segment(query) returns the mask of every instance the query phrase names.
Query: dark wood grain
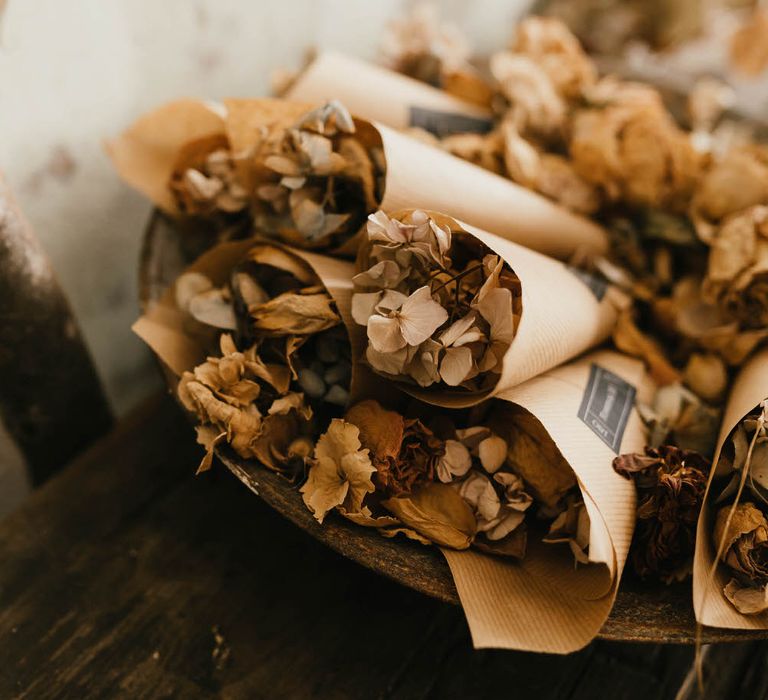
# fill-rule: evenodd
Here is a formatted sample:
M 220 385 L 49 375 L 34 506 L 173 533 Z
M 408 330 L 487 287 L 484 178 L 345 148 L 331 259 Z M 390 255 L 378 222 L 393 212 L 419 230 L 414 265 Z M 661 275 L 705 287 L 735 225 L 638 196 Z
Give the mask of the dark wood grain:
M 661 654 L 656 646 L 598 643 L 567 657 L 494 651 L 474 652 L 460 609 L 386 580 L 313 540 L 251 494 L 221 467 L 197 479 L 193 475 L 199 454 L 190 427 L 170 398 L 153 400 L 61 474 L 37 491 L 21 510 L 0 524 L 0 697 L 5 698 L 309 698 L 512 698 L 546 700 L 596 697 L 596 688 L 610 689 L 610 698 L 671 700 L 691 663 L 692 649 L 678 645 Z
M 340 518 L 330 518 L 321 526 L 314 519 L 304 505 L 297 491 L 280 477 L 224 449 L 218 453 L 223 462 L 249 489 L 290 520 L 314 537 L 345 556 L 402 584 L 442 601 L 458 604 L 458 597 L 446 562 L 437 550 L 402 540 L 387 540 L 369 529 L 357 527 Z M 690 581 L 669 586 L 641 582 L 625 575 L 611 615 L 598 636 L 607 640 L 692 644 L 695 640 L 696 626 L 692 608 Z M 158 298 L 199 250 L 199 239 L 190 247 L 167 217 L 155 213 L 146 231 L 141 268 L 141 292 L 143 305 Z M 768 633 L 761 631 L 745 631 L 705 628 L 702 641 L 709 643 L 765 638 Z
M 68 304 L 58 284 L 43 250 L 0 174 L 0 415 L 25 457 L 35 483 L 39 484 L 111 426 L 111 413 L 89 355 Z

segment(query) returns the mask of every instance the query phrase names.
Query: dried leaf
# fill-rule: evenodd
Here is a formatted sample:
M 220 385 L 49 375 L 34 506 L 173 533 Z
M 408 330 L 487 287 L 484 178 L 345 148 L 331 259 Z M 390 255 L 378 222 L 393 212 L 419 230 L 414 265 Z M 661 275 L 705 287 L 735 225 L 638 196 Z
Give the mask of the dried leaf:
M 426 485 L 407 497 L 389 498 L 381 504 L 407 526 L 436 544 L 455 549 L 467 549 L 473 541 L 476 531 L 476 523 L 471 509 L 457 492 L 447 484 L 433 483 Z
M 374 463 L 397 458 L 402 446 L 405 423 L 401 415 L 393 411 L 386 410 L 375 400 L 366 400 L 356 404 L 349 409 L 344 417 L 346 421 L 356 426 L 359 430 L 359 437 L 362 445 L 369 449 L 371 458 Z
M 724 587 L 723 592 L 727 600 L 742 614 L 748 615 L 764 613 L 768 609 L 768 584 L 761 587 L 745 586 L 741 584 L 735 579 L 731 579 L 728 584 Z
M 560 513 L 550 525 L 548 533 L 541 541 L 552 544 L 566 543 L 570 548 L 576 564 L 589 564 L 590 520 L 589 515 L 582 498 L 571 497 L 565 510 Z
M 509 448 L 507 459 L 511 469 L 523 478 L 527 489 L 537 501 L 552 510 L 556 510 L 560 500 L 577 484 L 574 473 L 552 440 L 534 418 L 522 414 L 514 416 L 514 424 L 510 419 L 510 413 L 498 412 L 492 418 L 490 425 L 495 432 L 505 434 Z
M 328 293 L 309 286 L 298 293 L 287 292 L 271 299 L 267 302 L 249 308 L 254 330 L 272 337 L 315 334 L 338 325 L 342 321 L 335 308 L 335 303 Z
M 625 310 L 620 313 L 613 333 L 613 339 L 618 349 L 632 356 L 642 359 L 648 367 L 652 378 L 660 387 L 680 380 L 680 374 L 670 363 L 666 358 L 658 342 L 641 331 L 634 323 L 631 310 Z

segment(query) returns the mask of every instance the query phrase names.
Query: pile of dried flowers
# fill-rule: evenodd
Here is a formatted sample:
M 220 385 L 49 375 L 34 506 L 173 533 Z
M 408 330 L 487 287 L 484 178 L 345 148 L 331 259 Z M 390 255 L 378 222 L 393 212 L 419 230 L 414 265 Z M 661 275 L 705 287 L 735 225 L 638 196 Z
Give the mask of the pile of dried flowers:
M 356 291 L 352 300 L 352 316 L 356 323 L 366 327 L 367 335 L 366 359 L 375 370 L 426 387 L 437 383 L 471 390 L 482 389 L 493 383 L 501 371 L 503 357 L 513 340 L 521 309 L 521 292 L 518 278 L 505 262 L 475 239 L 453 235 L 449 227 L 441 224 L 425 212 L 417 210 L 399 219 L 380 211 L 370 217 L 367 226 L 368 244 L 362 248 L 361 272 L 354 277 Z
M 605 257 L 571 261 L 623 290 L 633 301 L 617 322 L 612 338 L 618 350 L 643 360 L 660 389 L 650 404 L 638 406 L 649 433 L 645 453 L 618 455 L 613 469 L 636 482 L 639 504 L 632 560 L 636 573 L 672 581 L 689 573 L 695 533 L 728 387 L 736 369 L 768 338 L 768 149 L 722 120 L 728 90 L 713 81 L 702 82 L 689 96 L 689 128 L 683 128 L 667 109 L 657 89 L 600 74 L 564 23 L 534 16 L 521 22 L 510 45 L 480 66 L 459 34 L 438 25 L 430 11 L 418 10 L 388 33 L 384 53 L 388 66 L 489 108 L 496 117 L 491 132 L 420 137 L 601 222 L 610 233 L 611 249 Z M 353 367 L 349 337 L 331 296 L 314 273 L 279 246 L 260 245 L 221 288 L 196 272 L 179 279 L 177 303 L 198 323 L 218 330 L 219 352 L 181 378 L 178 396 L 200 421 L 199 437 L 209 450 L 201 469 L 209 466 L 213 447 L 224 440 L 242 458 L 253 458 L 300 483 L 304 502 L 320 522 L 334 509 L 358 524 L 455 549 L 475 548 L 507 556 L 524 557 L 528 530 L 544 522 L 547 542 L 568 543 L 577 561 L 588 561 L 589 517 L 572 471 L 555 446 L 518 415 L 503 424 L 490 408 L 436 416 L 389 410 L 370 400 L 347 407 Z M 499 256 L 471 237 L 458 235 L 422 210 L 394 217 L 375 211 L 381 198 L 382 153 L 359 137 L 353 118 L 335 101 L 292 122 L 258 132 L 247 149 L 235 150 L 226 134 L 187 144 L 168 183 L 178 212 L 222 226 L 245 225 L 301 247 L 334 251 L 363 235 L 351 311 L 354 324 L 366 327 L 366 362 L 378 373 L 419 386 L 481 391 L 495 383 L 521 317 L 519 278 Z M 764 404 L 731 432 L 715 470 L 734 474 L 720 494 L 713 528 L 719 556 L 734 576 L 724 593 L 737 609 L 748 614 L 768 609 L 768 475 Z
M 333 300 L 309 266 L 281 248 L 265 243 L 253 246 L 243 262 L 235 266 L 225 287 L 215 287 L 209 278 L 198 272 L 187 272 L 178 279 L 175 288 L 177 305 L 199 324 L 220 332 L 219 352 L 181 377 L 177 392 L 184 407 L 196 414 L 199 423 L 198 439 L 208 450 L 199 471 L 210 468 L 214 446 L 226 441 L 240 457 L 257 459 L 264 465 L 293 479 L 304 478 L 305 461 L 310 455 L 323 423 L 318 424 L 317 413 L 327 422 L 326 416 L 340 414 L 348 401 L 351 376 L 351 352 L 349 339 Z
M 266 233 L 303 248 L 332 249 L 340 247 L 358 230 L 368 213 L 376 209 L 381 187 L 379 180 L 383 167 L 380 148 L 364 143 L 358 136 L 355 122 L 340 102 L 332 101 L 305 114 L 287 127 L 280 120 L 255 132 L 247 147 L 236 151 L 224 133 L 188 143 L 182 151 L 168 184 L 179 212 L 186 217 L 206 219 L 224 231 L 233 229 Z
M 334 419 L 318 441 L 307 480 L 301 488 L 304 500 L 320 523 L 333 508 L 353 522 L 375 528 L 386 537 L 402 534 L 417 541 L 458 549 L 474 548 L 497 555 L 524 558 L 530 521 L 550 527 L 542 541 L 569 544 L 578 562 L 586 562 L 589 542 L 589 519 L 581 501 L 574 474 L 552 443 L 527 434 L 524 427 L 491 415 L 488 406 L 463 418 L 467 427 L 458 428 L 446 414 L 426 421 L 383 408 L 377 401 L 365 400 L 351 407 L 342 419 Z M 504 437 L 493 431 L 496 426 L 504 428 Z
M 612 250 L 606 258 L 576 261 L 630 293 L 634 305 L 620 316 L 613 338 L 617 349 L 643 359 L 660 389 L 651 406 L 639 406 L 649 431 L 647 454 L 618 456 L 614 469 L 637 483 L 640 501 L 632 561 L 638 574 L 670 580 L 690 571 L 698 512 L 701 506 L 729 383 L 736 369 L 768 336 L 768 149 L 722 114 L 729 101 L 729 88 L 712 80 L 702 80 L 689 95 L 686 130 L 668 111 L 659 92 L 651 86 L 601 75 L 567 27 L 556 18 L 528 17 L 519 23 L 509 47 L 486 60 L 487 105 L 496 113 L 496 124 L 488 134 L 456 134 L 441 140 L 423 133 L 424 139 L 535 190 L 573 210 L 593 216 L 608 228 Z M 481 63 L 468 53 L 447 52 L 443 42 L 422 42 L 422 54 L 434 46 L 431 65 Z M 420 72 L 404 69 L 413 42 L 387 40 L 384 53 L 388 63 L 418 77 Z M 428 17 L 416 13 L 393 28 L 403 37 L 439 34 L 423 26 Z M 758 504 L 739 504 L 736 515 L 761 513 L 764 502 L 755 498 Z M 760 568 L 735 567 L 738 581 L 767 582 L 744 573 Z M 724 556 L 733 570 L 736 555 L 731 547 Z M 734 515 L 729 527 L 739 529 L 741 520 Z M 402 53 L 400 60 L 391 53 L 400 44 Z M 735 582 L 726 595 L 734 601 Z M 431 64 L 423 54 L 419 64 Z

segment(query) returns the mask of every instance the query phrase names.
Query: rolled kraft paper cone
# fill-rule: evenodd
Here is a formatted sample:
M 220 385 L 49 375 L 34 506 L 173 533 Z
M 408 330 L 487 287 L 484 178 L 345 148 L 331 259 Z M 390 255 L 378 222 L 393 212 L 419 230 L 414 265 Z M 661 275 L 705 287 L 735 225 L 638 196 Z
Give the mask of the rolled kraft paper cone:
M 634 485 L 614 472 L 611 462 L 617 453 L 641 450 L 645 443 L 644 427 L 634 406 L 636 397 L 646 401 L 655 390 L 641 363 L 618 352 L 605 350 L 592 353 L 540 375 L 494 399 L 510 402 L 515 409 L 535 418 L 574 471 L 590 517 L 590 564 L 575 566 L 568 546 L 543 543 L 529 532 L 529 550 L 520 562 L 491 557 L 470 550 L 460 551 L 444 549 L 476 647 L 513 649 L 553 653 L 569 653 L 584 647 L 597 635 L 611 611 L 634 529 L 636 499 Z
M 417 80 L 356 58 L 332 51 L 319 53 L 302 71 L 285 94 L 285 98 L 310 103 L 320 103 L 333 99 L 339 100 L 356 116 L 397 129 L 420 127 L 440 136 L 463 132 L 485 133 L 493 127 L 493 116 L 490 111 Z
M 254 238 L 245 240 L 222 243 L 210 249 L 184 271 L 204 273 L 216 286 L 225 285 L 234 266 L 246 259 L 248 251 L 261 244 L 280 248 L 290 255 L 304 261 L 316 274 L 335 301 L 351 339 L 359 333 L 352 322 L 349 309 L 352 286 L 353 265 L 349 262 L 290 248 L 268 240 Z M 146 313 L 134 323 L 132 330 L 145 341 L 165 365 L 177 376 L 192 369 L 205 360 L 214 332 L 203 332 L 200 324 L 191 323 L 189 316 L 175 304 L 175 286 L 167 291 L 159 301 L 149 307 Z M 359 354 L 353 345 L 352 358 Z
M 381 208 L 388 210 L 417 207 L 439 211 L 556 258 L 569 259 L 576 255 L 601 255 L 608 249 L 606 232 L 595 224 L 506 179 L 384 126 L 356 119 L 358 138 L 370 148 L 382 147 L 386 169 Z M 178 214 L 167 184 L 185 145 L 196 140 L 219 137 L 226 139 L 235 153 L 246 152 L 257 141 L 260 130 L 266 126 L 290 126 L 313 107 L 307 104 L 265 98 L 250 100 L 226 100 L 222 103 L 206 103 L 190 100 L 169 103 L 144 116 L 117 138 L 107 144 L 107 149 L 121 177 L 170 214 Z
M 533 377 L 557 366 L 600 344 L 611 335 L 620 309 L 626 302 L 625 296 L 613 287 L 592 287 L 572 269 L 558 261 L 437 212 L 425 210 L 439 225 L 448 226 L 454 235 L 469 235 L 478 239 L 507 262 L 521 281 L 522 313 L 512 344 L 504 357 L 502 372 L 494 388 L 479 392 L 446 389 L 439 385 L 423 388 L 413 383 L 397 382 L 402 390 L 425 402 L 444 407 L 459 408 L 477 404 L 488 398 L 505 392 Z M 414 211 L 409 209 L 389 214 L 394 218 L 400 219 Z M 366 241 L 361 249 L 360 259 L 366 259 L 366 248 L 371 245 Z
M 752 615 L 740 614 L 724 597 L 723 588 L 733 576 L 724 564 L 719 563 L 711 582 L 709 578 L 718 543 L 713 541 L 714 510 L 713 501 L 717 494 L 711 492 L 714 478 L 724 476 L 713 472 L 725 441 L 742 419 L 768 397 L 768 348 L 756 354 L 746 362 L 733 382 L 724 412 L 711 472 L 698 522 L 693 572 L 693 601 L 697 621 L 703 625 L 735 629 L 768 629 L 768 612 Z
M 586 218 L 576 215 L 536 193 L 469 162 L 375 122 L 382 139 L 386 166 L 385 188 L 381 208 L 389 211 L 408 208 L 421 208 L 439 211 L 524 246 L 559 259 L 568 260 L 577 255 L 602 255 L 608 250 L 608 238 L 605 230 Z
M 209 102 L 192 99 L 183 99 L 167 103 L 143 115 L 117 137 L 106 142 L 105 148 L 121 178 L 146 196 L 156 205 L 171 215 L 179 213 L 168 184 L 185 146 L 196 141 L 219 138 L 228 141 L 234 151 L 252 146 L 261 128 L 275 126 L 289 127 L 313 107 L 305 104 L 266 98 L 254 100 L 235 99 L 218 102 Z

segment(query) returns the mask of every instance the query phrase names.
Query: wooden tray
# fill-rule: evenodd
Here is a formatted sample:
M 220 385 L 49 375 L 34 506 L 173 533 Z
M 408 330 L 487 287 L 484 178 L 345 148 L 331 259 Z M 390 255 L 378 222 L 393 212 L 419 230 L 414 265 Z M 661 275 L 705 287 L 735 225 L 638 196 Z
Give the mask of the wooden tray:
M 447 564 L 438 550 L 398 538 L 393 540 L 384 538 L 370 529 L 356 526 L 340 517 L 329 516 L 322 526 L 318 524 L 304 504 L 297 489 L 287 484 L 285 480 L 252 461 L 244 460 L 227 448 L 216 451 L 221 460 L 239 480 L 269 505 L 314 537 L 343 555 L 406 586 L 443 601 L 458 605 L 458 596 Z M 628 573 L 622 579 L 614 607 L 598 637 L 608 640 L 691 644 L 695 638 L 695 621 L 692 608 L 690 580 L 668 586 L 640 581 Z M 187 232 L 182 237 L 169 219 L 155 211 L 147 227 L 140 262 L 140 296 L 142 307 L 161 296 L 178 274 L 205 249 L 207 241 L 203 235 Z M 768 638 L 768 631 L 744 631 L 704 628 L 703 643 L 726 642 Z

